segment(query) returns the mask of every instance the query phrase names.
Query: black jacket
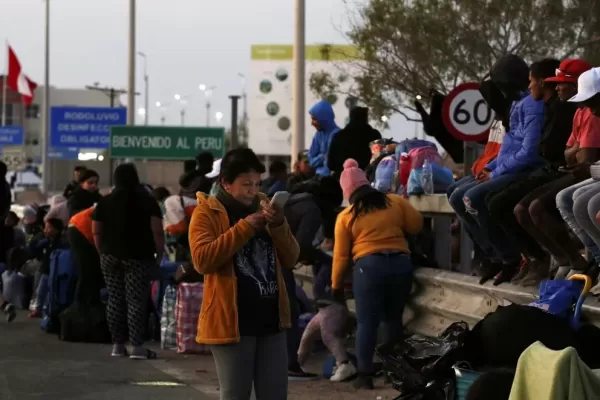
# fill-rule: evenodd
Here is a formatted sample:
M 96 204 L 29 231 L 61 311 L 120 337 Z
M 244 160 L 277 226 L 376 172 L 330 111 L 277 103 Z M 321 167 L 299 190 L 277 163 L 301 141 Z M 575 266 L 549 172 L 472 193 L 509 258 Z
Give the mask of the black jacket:
M 328 158 L 328 167 L 336 176 L 342 173 L 344 162 L 350 158 L 355 159 L 359 165 L 360 168 L 364 170 L 369 164 L 371 157 L 371 152 L 369 143 L 382 137 L 380 132 L 369 125 L 368 120 L 368 109 L 363 107 L 355 107 L 350 112 L 350 120 L 348 125 L 334 135 L 329 149 Z
M 78 213 L 91 207 L 99 201 L 102 197 L 99 192 L 91 192 L 78 187 L 73 192 L 67 201 L 67 206 L 69 213 L 69 218 Z
M 76 181 L 74 180 L 69 183 L 66 186 L 63 192 L 63 195 L 67 200 L 79 186 L 79 183 Z
M 10 208 L 12 201 L 12 197 L 10 185 L 6 181 L 2 182 L 0 179 L 0 218 L 4 219 L 10 210 Z
M 310 263 L 314 262 L 318 250 L 313 246 L 313 242 L 323 222 L 320 209 L 313 195 L 309 193 L 299 193 L 297 194 L 292 194 L 286 204 L 284 210 L 284 215 L 297 242 L 300 248 L 300 261 Z
M 564 153 L 567 143 L 572 131 L 574 115 L 577 109 L 577 103 L 559 101 L 559 97 L 555 96 L 545 104 L 544 121 L 542 136 L 540 143 L 540 154 L 551 166 L 556 167 L 565 165 L 565 160 Z
M 179 184 L 181 188 L 179 195 L 185 197 L 196 199 L 196 192 L 202 192 L 206 194 L 210 193 L 214 180 L 205 176 L 205 172 L 197 170 L 187 172 L 182 175 L 179 180 Z

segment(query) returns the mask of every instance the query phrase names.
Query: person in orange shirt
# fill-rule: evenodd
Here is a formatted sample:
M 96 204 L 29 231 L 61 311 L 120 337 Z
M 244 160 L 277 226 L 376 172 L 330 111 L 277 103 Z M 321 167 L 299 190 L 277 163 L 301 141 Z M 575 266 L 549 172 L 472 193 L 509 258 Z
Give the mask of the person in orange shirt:
M 403 331 L 402 314 L 411 291 L 413 278 L 413 269 L 406 234 L 416 234 L 422 229 L 423 217 L 403 196 L 382 193 L 371 187 L 368 179 L 355 160 L 347 159 L 341 174 L 340 182 L 345 198 L 351 205 L 339 214 L 336 222 L 335 231 L 332 273 L 332 296 L 339 302 L 344 302 L 344 280 L 349 265 L 354 261 L 353 284 L 357 323 L 356 343 L 358 364 L 358 376 L 354 387 L 361 389 L 373 389 L 373 357 L 375 349 L 379 324 L 383 321 L 386 337 L 384 341 L 389 344 L 400 338 Z
M 100 258 L 94 244 L 94 239 L 92 231 L 92 214 L 95 208 L 95 205 L 72 216 L 69 222 L 67 233 L 67 237 L 74 255 L 76 262 L 78 280 L 75 295 L 75 300 L 77 303 L 92 306 L 101 304 L 100 290 L 105 286 L 100 263 Z

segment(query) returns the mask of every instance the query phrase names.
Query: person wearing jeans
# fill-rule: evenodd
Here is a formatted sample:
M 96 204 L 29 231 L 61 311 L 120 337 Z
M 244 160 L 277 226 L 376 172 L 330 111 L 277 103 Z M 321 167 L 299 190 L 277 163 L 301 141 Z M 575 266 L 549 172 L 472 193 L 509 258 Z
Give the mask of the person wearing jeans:
M 410 295 L 412 284 L 413 269 L 406 238 L 407 234 L 415 235 L 422 229 L 423 219 L 421 214 L 403 197 L 393 194 L 385 194 L 372 188 L 365 174 L 354 159 L 347 159 L 340 180 L 344 196 L 351 205 L 340 213 L 335 224 L 333 265 L 332 270 L 332 295 L 335 300 L 345 305 L 344 286 L 347 271 L 354 260 L 353 285 L 357 322 L 357 331 L 356 336 L 358 377 L 355 382 L 355 387 L 361 389 L 373 389 L 373 357 L 377 343 L 377 333 L 379 325 L 383 323 L 385 332 L 384 343 L 388 345 L 402 338 L 403 327 L 402 318 L 404 307 Z

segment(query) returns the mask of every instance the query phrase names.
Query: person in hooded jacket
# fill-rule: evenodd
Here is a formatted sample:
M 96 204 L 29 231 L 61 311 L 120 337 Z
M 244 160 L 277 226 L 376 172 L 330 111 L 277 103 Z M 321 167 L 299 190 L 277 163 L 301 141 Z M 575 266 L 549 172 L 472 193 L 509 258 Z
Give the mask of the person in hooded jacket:
M 495 251 L 496 260 L 501 260 L 501 271 L 493 284 L 498 285 L 511 279 L 517 271 L 522 258 L 518 247 L 500 226 L 491 222 L 486 199 L 490 193 L 499 191 L 514 182 L 523 179 L 533 170 L 542 166 L 544 162 L 540 154 L 540 142 L 544 120 L 544 100 L 537 100 L 527 93 L 529 82 L 529 66 L 517 55 L 507 55 L 498 60 L 492 68 L 490 78 L 499 87 L 506 98 L 512 102 L 510 113 L 509 128 L 505 135 L 497 158 L 487 165 L 476 178 L 477 184 L 466 192 L 463 197 L 464 206 L 480 227 L 480 241 L 490 245 Z M 483 277 L 484 281 L 494 276 L 490 273 Z
M 330 146 L 333 138 L 340 130 L 335 121 L 335 115 L 332 107 L 329 102 L 322 100 L 315 104 L 309 111 L 312 121 L 312 125 L 317 131 L 312 141 L 308 154 L 310 166 L 314 169 L 317 175 L 322 176 L 326 176 L 330 175 L 330 171 L 327 160 Z
M 102 198 L 98 190 L 99 176 L 97 172 L 90 169 L 86 169 L 79 174 L 79 186 L 74 190 L 69 198 L 68 197 L 67 204 L 68 214 L 69 218 L 82 211 L 91 207 Z
M 196 199 L 196 193 L 201 192 L 207 194 L 211 191 L 213 180 L 205 175 L 210 173 L 213 169 L 214 156 L 209 152 L 202 152 L 197 155 L 196 160 L 196 165 L 192 167 L 192 163 L 185 162 L 188 167 L 184 167 L 184 172 L 179 181 L 181 187 L 180 196 Z
M 567 142 L 573 130 L 573 120 L 578 106 L 557 95 L 555 79 L 556 71 L 565 66 L 575 81 L 580 74 L 590 69 L 591 65 L 583 60 L 566 60 L 561 63 L 554 59 L 545 59 L 531 64 L 529 89 L 533 98 L 543 100 L 545 109 L 543 131 L 540 143 L 540 152 L 546 164 L 532 172 L 522 180 L 511 184 L 503 190 L 488 199 L 488 206 L 495 224 L 501 226 L 518 247 L 525 258 L 518 273 L 513 279 L 513 283 L 518 282 L 526 286 L 533 286 L 538 284 L 540 280 L 548 277 L 550 258 L 546 252 L 547 248 L 564 265 L 565 260 L 578 258 L 586 264 L 576 246 L 572 246 L 571 257 L 564 257 L 564 253 L 557 249 L 547 234 L 531 234 L 526 223 L 529 219 L 529 207 L 533 200 L 549 190 L 548 184 L 555 182 L 551 186 L 556 188 L 552 197 L 562 188 L 568 186 L 569 182 L 563 182 L 566 174 L 559 169 L 566 164 L 565 153 Z M 561 223 L 561 228 L 553 229 L 552 236 L 558 237 L 560 232 L 561 241 L 570 242 L 566 226 Z M 553 207 L 555 215 L 559 214 L 554 202 Z M 563 183 L 556 185 L 559 178 Z M 519 221 L 524 221 L 523 227 Z M 576 90 L 573 83 L 571 88 Z
M 73 180 L 67 184 L 63 192 L 63 198 L 68 199 L 79 186 L 79 179 L 82 172 L 86 170 L 86 166 L 76 166 L 73 171 Z
M 382 138 L 381 133 L 372 127 L 368 122 L 368 108 L 362 107 L 355 107 L 350 110 L 349 121 L 348 125 L 342 129 L 333 137 L 329 150 L 327 166 L 334 174 L 334 176 L 339 176 L 343 170 L 343 163 L 350 158 L 355 159 L 358 163 L 360 168 L 364 170 L 369 165 L 371 157 L 371 152 L 369 144 L 373 141 Z
M 333 218 L 330 224 L 335 224 L 335 215 L 334 210 L 342 203 L 343 193 L 338 180 L 333 177 L 329 176 L 319 178 L 296 186 L 284 208 L 284 214 L 300 249 L 299 261 L 305 264 L 314 264 L 325 255 L 313 245 L 314 240 L 324 221 Z M 299 301 L 296 297 L 296 283 L 292 270 L 282 270 L 290 303 L 290 308 L 292 328 L 287 330 L 288 368 L 288 375 L 290 379 L 315 379 L 316 375 L 303 371 L 297 357 L 298 350 L 302 334 L 298 326 L 298 319 L 300 315 Z

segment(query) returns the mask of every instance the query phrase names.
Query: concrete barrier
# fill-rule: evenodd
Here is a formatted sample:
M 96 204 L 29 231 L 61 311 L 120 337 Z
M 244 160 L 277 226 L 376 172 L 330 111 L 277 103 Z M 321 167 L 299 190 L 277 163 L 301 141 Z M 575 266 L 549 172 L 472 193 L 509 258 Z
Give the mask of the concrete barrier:
M 412 331 L 428 336 L 436 336 L 452 323 L 463 320 L 468 323 L 471 327 L 500 305 L 508 305 L 512 303 L 525 304 L 532 302 L 537 296 L 537 288 L 527 288 L 506 284 L 495 287 L 490 282 L 484 285 L 478 285 L 479 278 L 453 272 L 428 268 L 418 268 L 415 272 L 415 283 L 413 287 L 413 294 L 404 315 L 405 325 Z M 594 297 L 589 297 L 586 301 L 583 310 L 584 319 L 600 327 L 600 304 Z M 311 268 L 303 266 L 295 271 L 296 279 L 310 297 L 312 293 L 312 275 Z M 354 301 L 348 301 L 349 310 L 354 313 Z

